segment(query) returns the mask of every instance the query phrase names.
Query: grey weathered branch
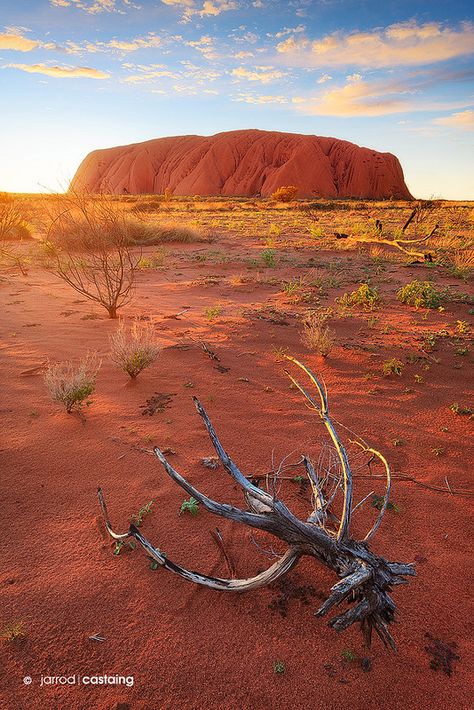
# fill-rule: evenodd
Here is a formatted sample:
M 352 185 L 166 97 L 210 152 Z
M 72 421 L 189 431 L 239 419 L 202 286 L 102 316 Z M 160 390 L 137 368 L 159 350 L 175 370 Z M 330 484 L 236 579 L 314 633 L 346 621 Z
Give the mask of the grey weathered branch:
M 353 606 L 331 620 L 330 625 L 338 632 L 359 621 L 365 640 L 370 643 L 373 629 L 385 644 L 394 648 L 394 642 L 387 626 L 394 620 L 395 606 L 389 594 L 392 587 L 406 583 L 405 577 L 415 574 L 413 565 L 388 561 L 369 550 L 368 543 L 378 529 L 386 510 L 390 488 L 390 469 L 383 455 L 363 442 L 358 443 L 364 451 L 378 458 L 385 465 L 387 482 L 383 506 L 373 526 L 361 542 L 350 536 L 350 526 L 352 507 L 352 475 L 347 454 L 329 414 L 327 395 L 321 383 L 307 367 L 292 357 L 287 357 L 289 361 L 301 369 L 315 387 L 318 397 L 314 397 L 288 373 L 290 378 L 304 395 L 310 406 L 322 420 L 336 450 L 342 473 L 336 481 L 343 497 L 341 521 L 329 510 L 334 494 L 328 500 L 323 483 L 308 457 L 302 459 L 313 490 L 314 510 L 305 522 L 297 518 L 277 496 L 261 489 L 241 472 L 224 449 L 202 404 L 194 397 L 196 409 L 203 420 L 217 454 L 225 470 L 240 487 L 249 510 L 215 501 L 196 488 L 171 465 L 158 447 L 153 451 L 170 477 L 209 512 L 271 534 L 288 544 L 288 549 L 270 568 L 254 577 L 246 579 L 221 579 L 187 569 L 169 559 L 161 550 L 150 543 L 136 526 L 131 525 L 126 533 L 116 533 L 111 525 L 102 490 L 97 491 L 107 531 L 116 540 L 135 539 L 160 566 L 192 582 L 221 591 L 248 591 L 271 583 L 294 567 L 303 555 L 312 557 L 336 573 L 340 580 L 332 587 L 329 597 L 316 612 L 316 616 L 323 616 L 334 607 L 346 601 Z M 339 522 L 337 530 L 326 529 L 327 519 Z

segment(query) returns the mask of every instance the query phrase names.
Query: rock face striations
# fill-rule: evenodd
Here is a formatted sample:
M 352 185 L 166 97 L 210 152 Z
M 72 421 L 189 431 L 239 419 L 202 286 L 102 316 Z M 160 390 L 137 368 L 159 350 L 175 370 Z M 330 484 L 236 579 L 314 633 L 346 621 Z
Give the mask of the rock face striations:
M 411 199 L 398 158 L 389 153 L 382 153 L 339 139 L 252 129 L 226 132 L 207 137 L 194 135 L 160 138 L 136 144 L 92 151 L 81 163 L 71 183 L 71 189 L 93 193 L 104 192 L 116 194 L 152 193 L 163 194 L 165 190 L 176 195 L 269 197 L 278 187 L 290 185 L 298 186 L 298 197 L 388 199 Z

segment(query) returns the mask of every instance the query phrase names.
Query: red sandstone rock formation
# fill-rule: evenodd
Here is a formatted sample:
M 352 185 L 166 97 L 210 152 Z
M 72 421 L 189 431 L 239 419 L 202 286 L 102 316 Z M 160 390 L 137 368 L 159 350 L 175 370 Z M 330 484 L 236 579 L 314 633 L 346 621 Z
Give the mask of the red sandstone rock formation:
M 256 130 L 237 130 L 207 137 L 191 135 L 156 139 L 131 145 L 93 151 L 81 163 L 71 184 L 72 189 L 90 192 L 110 192 L 116 194 L 154 193 L 162 194 L 166 189 L 176 195 L 225 196 L 270 196 L 279 186 L 294 185 L 298 187 L 298 197 L 353 198 L 380 199 L 388 198 L 411 199 L 398 158 L 389 153 L 382 153 L 341 140 L 316 136 Z

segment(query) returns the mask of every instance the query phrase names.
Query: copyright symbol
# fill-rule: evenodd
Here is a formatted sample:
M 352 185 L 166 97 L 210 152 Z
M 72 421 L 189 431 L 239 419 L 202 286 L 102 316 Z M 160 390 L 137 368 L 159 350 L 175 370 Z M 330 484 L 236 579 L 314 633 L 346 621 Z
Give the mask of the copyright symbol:
M 30 685 L 32 682 L 32 678 L 29 676 L 25 676 L 23 679 L 23 683 L 26 685 Z

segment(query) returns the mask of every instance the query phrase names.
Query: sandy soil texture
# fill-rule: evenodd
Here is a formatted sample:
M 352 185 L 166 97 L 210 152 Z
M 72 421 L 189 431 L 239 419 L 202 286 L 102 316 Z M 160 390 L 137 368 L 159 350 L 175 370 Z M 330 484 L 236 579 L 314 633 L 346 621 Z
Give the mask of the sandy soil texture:
M 445 708 L 472 708 L 473 629 L 472 584 L 472 418 L 451 408 L 472 406 L 472 358 L 469 332 L 461 334 L 455 322 L 471 322 L 470 286 L 439 266 L 412 265 L 356 251 L 331 251 L 291 237 L 277 250 L 274 266 L 262 262 L 262 243 L 241 229 L 238 235 L 228 232 L 212 243 L 162 246 L 163 266 L 139 271 L 134 300 L 122 310 L 125 321 L 141 317 L 154 325 L 162 350 L 157 362 L 132 382 L 109 361 L 109 337 L 118 325 L 101 309 L 34 265 L 26 276 L 4 269 L 0 283 L 2 396 L 0 617 L 2 629 L 21 622 L 25 636 L 11 641 L 1 639 L 0 707 L 10 710 L 130 710 L 219 708 L 357 710 Z M 210 534 L 218 525 L 239 578 L 269 566 L 268 548 L 282 552 L 279 542 L 201 511 L 195 516 L 178 513 L 186 495 L 168 477 L 150 450 L 156 444 L 167 451 L 174 466 L 205 492 L 220 501 L 242 504 L 241 493 L 221 468 L 209 469 L 200 461 L 214 452 L 192 403 L 192 395 L 200 396 L 229 452 L 246 473 L 264 473 L 289 453 L 306 451 L 317 458 L 323 436 L 322 426 L 290 385 L 280 358 L 285 351 L 305 361 L 326 382 L 334 418 L 384 452 L 394 468 L 393 503 L 372 545 L 378 553 L 390 559 L 417 563 L 417 577 L 393 592 L 399 612 L 394 631 L 399 653 L 387 652 L 378 641 L 366 650 L 357 628 L 338 635 L 313 613 L 337 578 L 307 557 L 283 583 L 239 596 L 202 589 L 162 569 L 153 570 L 142 551 L 123 548 L 117 556 L 104 532 L 95 490 L 102 485 L 113 523 L 122 530 L 143 504 L 155 501 L 143 524 L 144 534 L 176 561 L 207 574 L 228 577 L 226 562 Z M 102 359 L 96 390 L 82 420 L 50 401 L 42 379 L 46 362 L 81 358 L 87 350 L 96 350 Z M 337 306 L 334 300 L 369 278 L 383 297 L 378 309 L 349 308 L 345 314 L 334 311 L 329 320 L 338 341 L 326 359 L 301 344 L 302 319 L 309 308 Z M 416 277 L 457 293 L 439 310 L 418 310 L 397 301 L 396 290 Z M 302 471 L 291 470 L 279 493 L 298 514 L 308 514 L 308 490 L 290 478 Z M 366 461 L 355 454 L 356 500 L 384 490 L 380 479 L 369 480 Z M 77 676 L 133 675 L 133 687 L 83 685 Z M 354 514 L 353 535 L 362 536 L 378 512 L 369 503 Z M 75 676 L 76 684 L 40 687 L 41 676 Z M 161 412 L 143 413 L 148 400 L 156 394 L 169 396 Z M 401 375 L 383 376 L 383 364 L 394 357 L 403 363 Z M 456 653 L 451 676 L 429 664 L 446 660 L 451 648 Z M 202 348 L 203 341 L 220 358 L 214 361 Z M 283 663 L 285 673 L 275 673 L 276 662 Z M 293 291 L 284 285 L 299 280 Z

